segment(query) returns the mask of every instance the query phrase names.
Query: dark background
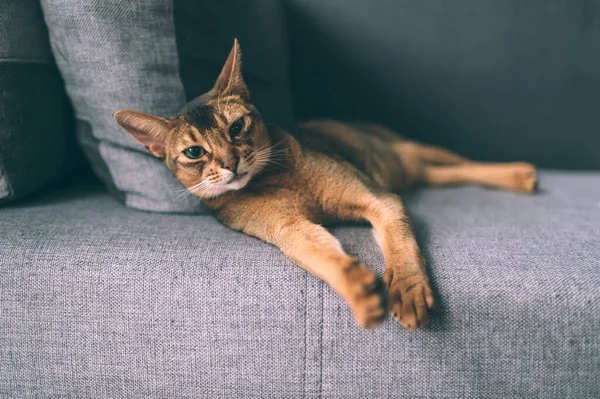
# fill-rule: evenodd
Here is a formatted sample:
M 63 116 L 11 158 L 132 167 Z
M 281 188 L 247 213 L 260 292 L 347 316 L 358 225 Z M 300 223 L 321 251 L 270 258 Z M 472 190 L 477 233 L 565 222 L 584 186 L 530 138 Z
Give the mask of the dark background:
M 285 5 L 291 49 L 292 86 L 297 118 L 304 119 L 323 116 L 345 119 L 370 119 L 392 126 L 404 135 L 447 147 L 472 158 L 484 160 L 528 160 L 542 167 L 561 168 L 600 168 L 600 2 L 589 0 L 430 0 L 286 0 Z

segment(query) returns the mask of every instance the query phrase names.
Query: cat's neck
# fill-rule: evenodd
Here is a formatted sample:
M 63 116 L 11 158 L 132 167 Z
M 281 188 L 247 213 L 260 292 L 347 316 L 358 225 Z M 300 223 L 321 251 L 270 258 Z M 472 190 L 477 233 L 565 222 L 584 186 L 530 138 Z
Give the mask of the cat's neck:
M 274 173 L 279 173 L 283 169 L 289 169 L 301 155 L 301 149 L 297 140 L 285 129 L 277 125 L 266 124 L 266 127 L 268 136 L 270 141 L 271 150 L 271 166 L 281 166 L 280 168 L 270 167 L 265 170 L 265 174 Z

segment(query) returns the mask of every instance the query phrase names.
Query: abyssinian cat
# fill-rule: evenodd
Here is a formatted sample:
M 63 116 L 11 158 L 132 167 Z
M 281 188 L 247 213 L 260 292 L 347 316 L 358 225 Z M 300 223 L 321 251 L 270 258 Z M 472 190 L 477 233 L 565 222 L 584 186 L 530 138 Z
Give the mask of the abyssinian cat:
M 231 228 L 259 238 L 278 247 L 290 260 L 326 282 L 347 302 L 359 326 L 373 328 L 383 321 L 388 311 L 404 327 L 412 330 L 427 324 L 434 299 L 422 257 L 401 199 L 396 193 L 417 184 L 437 185 L 471 183 L 528 193 L 533 192 L 536 181 L 536 169 L 528 163 L 489 164 L 473 162 L 446 150 L 410 141 L 383 127 L 372 124 L 350 124 L 333 121 L 313 121 L 299 125 L 293 133 L 265 123 L 251 100 L 241 72 L 241 50 L 236 40 L 228 58 L 212 89 L 186 105 L 175 117 L 169 119 L 129 110 L 119 110 L 114 115 L 116 122 L 157 157 L 163 158 L 166 165 L 191 193 L 201 198 L 219 220 Z M 324 228 L 323 224 L 341 221 L 365 221 L 372 224 L 375 236 L 385 256 L 386 266 L 382 285 L 374 272 L 357 259 L 345 253 L 337 239 Z M 388 291 L 387 302 L 382 288 L 384 284 Z

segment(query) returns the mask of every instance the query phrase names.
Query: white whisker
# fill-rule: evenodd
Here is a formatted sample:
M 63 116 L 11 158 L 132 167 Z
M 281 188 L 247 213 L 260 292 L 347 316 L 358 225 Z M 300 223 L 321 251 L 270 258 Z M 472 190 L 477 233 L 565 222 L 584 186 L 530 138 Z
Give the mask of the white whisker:
M 177 199 L 181 199 L 191 195 L 199 191 L 210 183 L 210 181 L 206 180 L 204 180 L 194 185 L 181 190 L 178 190 L 179 194 L 176 198 Z

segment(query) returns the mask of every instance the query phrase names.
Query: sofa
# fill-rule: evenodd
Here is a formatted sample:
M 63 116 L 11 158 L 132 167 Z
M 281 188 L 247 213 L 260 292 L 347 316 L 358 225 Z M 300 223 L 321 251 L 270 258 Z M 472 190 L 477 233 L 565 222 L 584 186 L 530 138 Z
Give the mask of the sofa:
M 14 171 L 1 176 L 7 161 L 0 156 L 0 182 L 18 194 L 0 204 L 0 397 L 21 398 L 600 398 L 600 119 L 600 7 L 589 1 L 472 1 L 458 2 L 383 1 L 369 4 L 355 0 L 288 0 L 282 9 L 289 60 L 289 83 L 295 119 L 326 117 L 378 120 L 417 140 L 440 145 L 484 161 L 526 160 L 539 165 L 539 191 L 531 196 L 470 186 L 420 189 L 402 194 L 427 264 L 437 303 L 429 325 L 411 333 L 390 319 L 374 331 L 357 327 L 348 308 L 327 285 L 290 263 L 276 248 L 222 226 L 210 214 L 135 210 L 92 168 L 84 160 L 74 138 L 78 117 L 66 99 L 77 102 L 61 81 L 69 77 L 57 69 L 45 25 L 51 26 L 51 10 L 32 0 L 22 2 L 4 1 L 4 21 L 25 20 L 5 27 L 14 45 L 0 47 L 0 70 L 35 72 L 38 84 L 17 102 L 5 100 L 22 87 L 0 79 L 0 110 L 23 109 L 23 119 L 0 118 L 0 147 L 15 155 L 16 136 L 44 127 L 63 139 L 50 142 L 61 163 L 31 166 L 44 152 L 33 158 L 10 158 Z M 346 250 L 382 274 L 385 263 L 368 225 L 330 226 Z M 29 180 L 50 168 L 35 188 L 10 184 L 20 172 Z M 56 109 L 41 123 L 30 104 L 48 104 Z

